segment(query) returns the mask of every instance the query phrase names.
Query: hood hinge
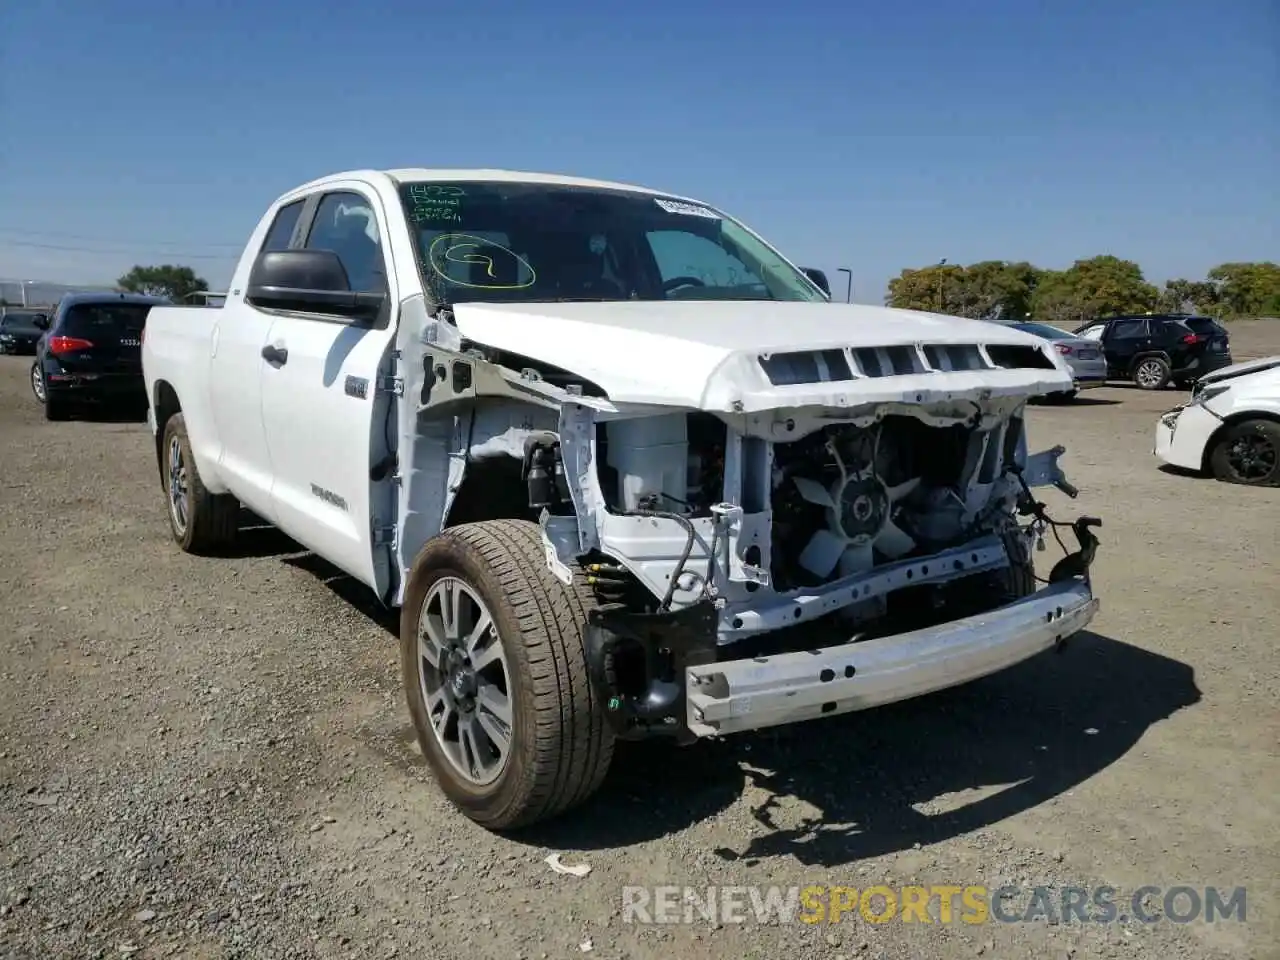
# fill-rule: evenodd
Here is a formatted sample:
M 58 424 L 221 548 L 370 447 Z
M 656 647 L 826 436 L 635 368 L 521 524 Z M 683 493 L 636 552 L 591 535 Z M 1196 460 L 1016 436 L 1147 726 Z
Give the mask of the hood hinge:
M 404 379 L 393 374 L 384 376 L 380 373 L 376 381 L 376 387 L 378 391 L 390 393 L 397 397 L 403 397 L 405 389 Z M 390 366 L 393 372 L 398 366 L 402 355 L 400 349 L 392 349 L 389 354 Z

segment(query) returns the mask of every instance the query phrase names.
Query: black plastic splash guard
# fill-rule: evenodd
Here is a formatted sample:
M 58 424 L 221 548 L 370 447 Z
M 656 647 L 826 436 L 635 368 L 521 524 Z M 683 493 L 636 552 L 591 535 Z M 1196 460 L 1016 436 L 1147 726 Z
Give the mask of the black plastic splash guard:
M 609 721 L 619 739 L 643 739 L 655 736 L 687 737 L 685 667 L 715 662 L 717 613 L 711 601 L 705 598 L 689 606 L 662 612 L 637 612 L 617 603 L 592 610 L 585 634 L 587 664 L 593 686 L 605 704 Z M 613 673 L 614 654 L 626 644 L 636 644 L 643 653 L 644 671 L 642 694 L 623 693 Z

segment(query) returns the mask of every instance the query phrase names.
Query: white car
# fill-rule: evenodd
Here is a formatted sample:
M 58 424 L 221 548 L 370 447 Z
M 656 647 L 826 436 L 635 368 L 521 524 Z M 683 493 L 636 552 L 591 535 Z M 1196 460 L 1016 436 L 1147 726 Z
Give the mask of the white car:
M 217 552 L 234 538 L 241 503 L 401 610 L 401 662 L 410 717 L 440 787 L 466 815 L 495 830 L 546 819 L 582 801 L 601 784 L 617 739 L 662 736 L 682 742 L 868 708 L 970 681 L 1062 644 L 1094 617 L 1092 517 L 1070 523 L 1080 545 L 1036 583 L 1031 552 L 1051 523 L 1030 488 L 1051 485 L 1075 496 L 1057 464 L 1061 447 L 1029 457 L 1023 420 L 1028 400 L 1071 389 L 1072 373 L 1047 341 L 990 323 L 831 301 L 820 272 L 800 270 L 739 221 L 700 201 L 616 183 L 507 171 L 410 169 L 343 173 L 297 187 L 271 205 L 250 237 L 220 306 L 153 308 L 146 322 L 143 364 L 159 471 L 173 537 L 186 552 Z
M 1263 486 L 1280 486 L 1280 355 L 1238 363 L 1203 376 L 1196 385 L 1188 402 L 1163 414 L 1156 427 L 1154 453 L 1163 463 L 1198 472 L 1207 472 L 1225 482 Z

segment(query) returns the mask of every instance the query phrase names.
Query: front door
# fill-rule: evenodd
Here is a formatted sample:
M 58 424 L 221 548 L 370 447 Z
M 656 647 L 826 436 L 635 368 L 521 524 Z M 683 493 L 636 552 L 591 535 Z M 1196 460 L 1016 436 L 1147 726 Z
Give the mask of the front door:
M 394 338 L 395 282 L 380 242 L 378 204 L 361 193 L 347 190 L 328 193 L 318 203 L 303 246 L 334 251 L 343 261 L 353 290 L 389 292 L 388 305 L 376 323 L 354 323 L 339 317 L 297 313 L 277 313 L 262 352 L 262 407 L 267 443 L 273 468 L 272 501 L 278 526 L 297 541 L 385 597 L 391 577 L 391 547 L 379 545 L 373 526 L 393 522 L 394 484 L 384 461 L 395 444 L 394 394 L 379 389 L 380 380 L 389 373 L 390 354 Z

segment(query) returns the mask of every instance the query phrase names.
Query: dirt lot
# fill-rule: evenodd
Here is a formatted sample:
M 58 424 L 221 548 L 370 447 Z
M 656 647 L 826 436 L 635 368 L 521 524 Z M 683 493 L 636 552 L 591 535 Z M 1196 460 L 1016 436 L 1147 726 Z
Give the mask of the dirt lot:
M 1280 621 L 1280 494 L 1161 473 L 1149 452 L 1154 418 L 1180 396 L 1108 387 L 1071 408 L 1036 408 L 1032 427 L 1037 445 L 1067 444 L 1066 466 L 1082 492 L 1077 506 L 1050 491 L 1050 507 L 1102 515 L 1098 620 L 1070 648 L 959 689 L 886 709 L 682 750 L 623 749 L 603 794 L 576 815 L 515 840 L 493 837 L 451 812 L 429 782 L 403 707 L 391 621 L 334 570 L 269 530 L 250 533 L 242 557 L 210 561 L 184 556 L 170 542 L 145 425 L 134 422 L 45 423 L 25 383 L 29 360 L 0 357 L 0 597 L 5 651 L 0 726 L 0 955 L 8 957 L 400 957 L 801 958 L 1054 957 L 1280 957 L 1280 663 L 1274 625 Z M 873 925 L 851 913 L 839 924 L 640 926 L 621 922 L 624 885 L 913 885 L 1116 886 L 1124 895 L 1140 885 L 1247 888 L 1247 922 L 903 924 Z M 1280 353 L 1280 329 L 1232 330 L 1236 355 Z M 584 879 L 555 874 L 542 859 L 555 850 L 594 869 Z

